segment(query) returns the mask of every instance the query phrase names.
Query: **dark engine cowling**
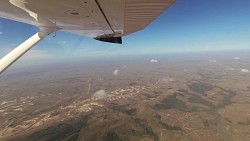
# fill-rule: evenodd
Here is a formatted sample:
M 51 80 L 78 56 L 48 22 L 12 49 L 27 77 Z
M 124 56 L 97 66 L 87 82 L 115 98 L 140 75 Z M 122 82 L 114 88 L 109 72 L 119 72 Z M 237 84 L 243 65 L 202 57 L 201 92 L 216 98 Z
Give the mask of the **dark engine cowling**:
M 94 39 L 105 42 L 113 43 L 122 44 L 122 37 L 98 37 L 94 38 Z

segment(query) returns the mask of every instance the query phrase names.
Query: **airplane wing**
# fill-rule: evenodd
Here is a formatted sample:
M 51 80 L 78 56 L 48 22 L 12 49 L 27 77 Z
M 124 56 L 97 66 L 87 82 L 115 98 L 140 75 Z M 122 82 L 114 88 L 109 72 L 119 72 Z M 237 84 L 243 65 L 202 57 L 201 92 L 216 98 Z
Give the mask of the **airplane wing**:
M 34 25 L 42 28 L 46 27 L 57 28 L 64 31 L 78 34 L 94 38 L 103 37 L 101 38 L 110 37 L 119 37 L 124 36 L 142 29 L 146 27 L 149 24 L 165 10 L 175 2 L 175 0 L 0 0 L 0 17 L 6 18 Z
M 101 41 L 116 43 L 122 43 L 121 37 L 143 29 L 176 1 L 174 0 L 0 0 L 0 17 L 1 17 L 29 24 L 34 25 L 40 28 L 40 32 L 33 36 L 22 44 L 19 46 L 26 46 L 22 49 L 16 50 L 12 56 L 6 59 L 0 59 L 0 73 L 38 42 L 47 35 L 58 30 L 74 33 L 94 38 Z M 6 65 L 2 71 L 1 69 L 2 64 L 7 61 L 5 60 L 11 60 Z

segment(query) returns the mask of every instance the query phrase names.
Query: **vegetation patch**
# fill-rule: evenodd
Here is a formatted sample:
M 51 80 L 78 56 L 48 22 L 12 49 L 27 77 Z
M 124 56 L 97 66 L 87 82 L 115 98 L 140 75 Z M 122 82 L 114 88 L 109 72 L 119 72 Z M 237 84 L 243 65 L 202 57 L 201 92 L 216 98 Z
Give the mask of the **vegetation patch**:
M 156 104 L 154 105 L 154 109 L 177 109 L 181 111 L 188 111 L 188 107 L 186 106 L 185 102 L 182 101 L 176 98 L 177 94 L 176 94 L 169 96 L 163 99 L 160 104 Z
M 216 126 L 217 125 L 215 121 L 213 120 L 204 120 L 203 123 L 204 127 Z
M 232 97 L 236 95 L 236 93 L 230 90 L 223 90 L 227 93 L 222 95 L 224 95 L 224 100 L 219 104 L 217 106 L 218 110 L 220 108 L 223 108 L 228 105 L 232 104 L 231 99 Z
M 188 98 L 188 100 L 189 102 L 194 103 L 205 105 L 209 107 L 210 108 L 214 108 L 215 107 L 212 103 L 205 100 L 199 96 L 195 95 L 194 95 Z
M 110 106 L 110 110 L 111 108 L 114 112 L 118 112 L 119 114 L 119 112 L 124 113 L 128 115 L 134 115 L 136 113 L 137 109 L 135 108 L 130 108 L 132 109 L 127 108 L 129 107 L 129 104 L 121 105 L 113 104 Z
M 125 110 L 124 112 L 129 115 L 134 115 L 136 113 L 137 109 L 136 108 L 132 108 L 132 109 Z
M 193 83 L 189 85 L 188 84 L 189 89 L 195 92 L 199 93 L 203 95 L 205 95 L 206 92 L 211 90 L 215 87 L 214 86 L 206 83 L 200 82 L 196 82 L 194 83 Z
M 65 139 L 74 134 L 77 134 L 71 138 L 67 139 L 70 141 L 73 141 L 78 138 L 78 134 L 81 128 L 87 126 L 87 122 L 89 118 L 90 117 L 86 116 L 85 117 L 79 120 L 72 123 L 63 123 L 53 127 L 49 127 L 46 129 L 41 130 L 33 133 L 26 138 L 26 141 L 54 141 L 61 140 Z
M 135 86 L 139 83 L 134 82 L 132 82 L 128 84 L 130 85 L 128 86 Z
M 239 125 L 250 125 L 250 120 L 249 119 L 245 122 L 238 122 Z
M 146 96 L 147 99 L 154 98 L 158 97 L 160 95 L 154 94 L 155 95 L 148 94 L 144 94 L 142 95 Z
M 159 122 L 162 127 L 163 128 L 169 130 L 176 131 L 180 131 L 183 129 L 177 126 L 172 126 L 168 124 L 161 121 Z
M 64 141 L 77 141 L 79 134 L 74 134 L 70 136 Z
M 104 141 L 124 141 L 116 134 L 118 133 L 116 133 L 112 131 L 113 132 L 108 132 L 103 138 Z
M 141 137 L 148 136 L 154 140 L 154 141 L 158 141 L 159 139 L 158 135 L 156 134 L 148 124 L 147 122 L 142 120 L 142 119 L 137 118 L 134 120 L 136 124 L 140 129 L 141 130 L 136 130 L 132 129 L 127 131 L 133 136 L 137 136 Z
M 127 106 L 128 108 L 129 104 L 122 105 L 114 104 L 114 103 L 110 105 L 109 108 L 113 110 L 115 112 L 119 112 L 126 113 L 127 109 Z

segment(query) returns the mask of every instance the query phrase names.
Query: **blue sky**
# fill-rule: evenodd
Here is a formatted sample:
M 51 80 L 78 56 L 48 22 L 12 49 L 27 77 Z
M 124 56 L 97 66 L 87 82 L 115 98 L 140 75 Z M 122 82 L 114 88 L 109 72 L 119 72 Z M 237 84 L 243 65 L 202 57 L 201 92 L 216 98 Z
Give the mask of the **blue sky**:
M 143 30 L 123 38 L 123 45 L 112 44 L 96 41 L 92 39 L 65 32 L 57 32 L 57 37 L 50 36 L 36 45 L 26 57 L 34 58 L 45 57 L 55 57 L 90 56 L 94 57 L 120 55 L 130 55 L 151 54 L 180 52 L 203 52 L 214 51 L 235 50 L 250 49 L 250 0 L 177 0 L 175 4 L 166 11 L 145 29 Z M 37 32 L 37 28 L 33 26 L 17 22 L 4 19 L 0 19 L 0 57 L 3 57 L 4 54 L 12 49 Z

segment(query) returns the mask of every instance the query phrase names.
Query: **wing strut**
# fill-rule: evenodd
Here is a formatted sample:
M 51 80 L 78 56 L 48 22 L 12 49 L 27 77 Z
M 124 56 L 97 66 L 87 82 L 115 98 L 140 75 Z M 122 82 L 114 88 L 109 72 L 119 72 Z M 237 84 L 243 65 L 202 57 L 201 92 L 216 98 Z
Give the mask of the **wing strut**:
M 8 54 L 1 59 L 0 62 L 0 73 L 1 75 L 4 71 L 5 70 L 18 59 L 29 50 L 41 40 L 45 37 L 51 33 L 55 31 L 55 29 L 49 28 L 42 28 L 39 32 L 35 34 L 20 45 L 13 50 Z

